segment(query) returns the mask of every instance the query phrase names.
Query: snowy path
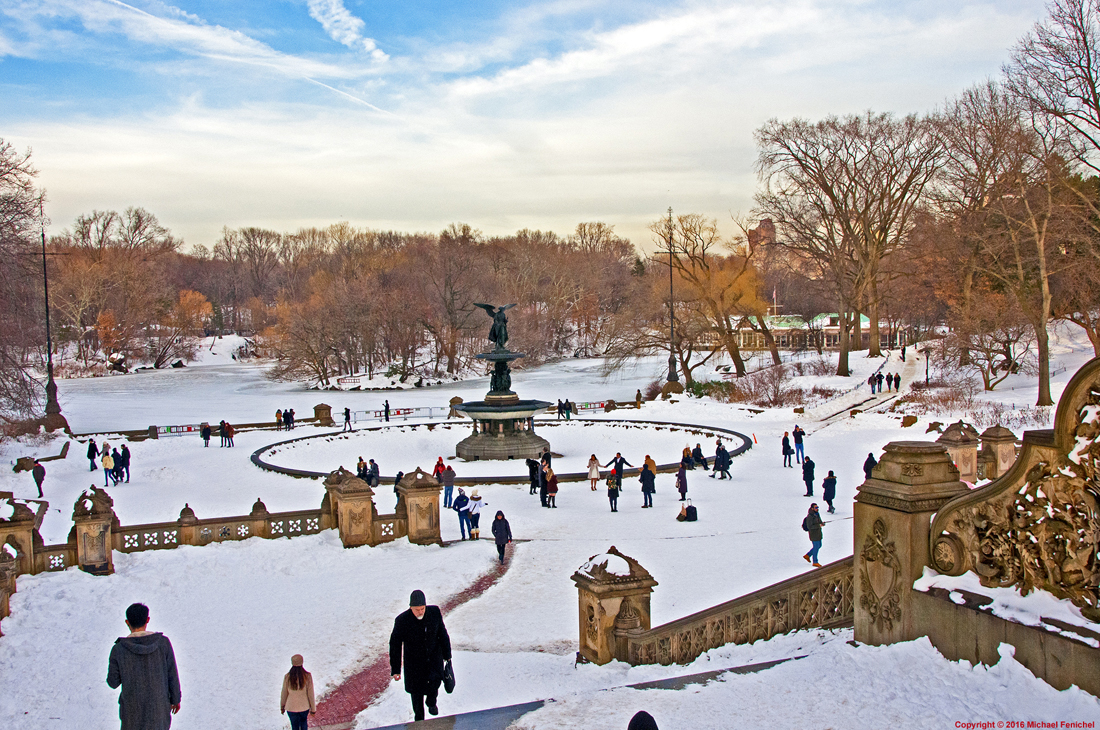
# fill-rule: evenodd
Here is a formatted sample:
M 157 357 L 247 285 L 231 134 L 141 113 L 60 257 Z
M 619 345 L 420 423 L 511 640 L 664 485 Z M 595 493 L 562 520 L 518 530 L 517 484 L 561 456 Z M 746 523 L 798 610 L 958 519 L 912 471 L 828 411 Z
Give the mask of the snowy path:
M 890 403 L 906 390 L 916 375 L 916 363 L 919 355 L 909 352 L 903 365 L 900 360 L 900 353 L 890 352 L 886 360 L 881 366 L 881 370 L 886 373 L 898 372 L 902 378 L 899 389 L 871 394 L 870 387 L 865 381 L 848 393 L 828 401 L 808 411 L 806 415 L 808 419 L 822 424 L 813 430 L 819 430 L 838 420 L 848 417 L 851 410 L 856 409 L 866 412 L 875 410 Z M 901 365 L 900 373 L 896 368 Z

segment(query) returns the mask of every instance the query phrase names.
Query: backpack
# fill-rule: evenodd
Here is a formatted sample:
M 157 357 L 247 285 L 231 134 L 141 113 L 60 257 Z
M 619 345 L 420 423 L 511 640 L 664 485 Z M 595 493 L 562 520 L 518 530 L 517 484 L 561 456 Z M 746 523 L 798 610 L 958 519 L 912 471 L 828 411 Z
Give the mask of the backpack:
M 690 522 L 697 521 L 697 509 L 689 502 L 686 508 L 686 514 L 685 521 Z
M 803 519 L 802 524 L 802 529 L 807 532 L 809 531 L 809 528 L 807 524 L 809 515 L 808 517 L 808 515 Z

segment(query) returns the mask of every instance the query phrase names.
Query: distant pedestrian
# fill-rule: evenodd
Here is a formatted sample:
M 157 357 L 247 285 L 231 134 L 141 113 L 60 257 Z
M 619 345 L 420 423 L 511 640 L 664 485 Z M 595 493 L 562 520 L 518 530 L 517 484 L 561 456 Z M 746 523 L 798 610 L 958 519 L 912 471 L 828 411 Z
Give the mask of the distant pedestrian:
M 901 377 L 899 373 L 894 373 L 894 388 L 895 392 L 899 392 L 900 388 Z
M 676 477 L 677 485 L 677 489 L 681 496 L 679 501 L 685 501 L 688 489 L 686 471 L 686 470 L 682 464 Z
M 458 490 L 458 497 L 453 500 L 451 507 L 457 513 L 460 525 L 461 540 L 467 540 L 467 532 L 469 524 L 469 499 L 465 494 L 461 486 Z
M 540 466 L 539 479 L 539 493 L 541 506 L 545 508 L 549 506 L 548 497 L 549 476 L 551 469 L 545 462 Z
M 120 474 L 120 478 L 124 475 L 126 484 L 130 482 L 130 470 L 131 454 L 125 442 L 121 447 L 120 455 L 121 459 L 121 463 L 119 466 Z
M 295 426 L 295 420 L 296 416 L 293 407 L 289 411 L 289 428 L 292 430 Z
M 694 461 L 697 465 L 701 465 L 704 470 L 708 470 L 708 465 L 701 448 L 701 444 L 697 443 L 695 447 L 692 451 L 692 456 Z
M 606 482 L 607 486 L 607 491 L 611 512 L 617 512 L 617 501 L 621 486 L 621 478 L 613 472 L 608 478 Z
M 869 452 L 868 456 L 863 465 L 864 474 L 866 479 L 871 479 L 873 470 L 878 463 L 873 454 Z
M 203 423 L 200 431 L 201 437 L 204 443 L 204 448 L 208 448 L 212 434 L 212 429 L 208 423 Z
M 875 375 L 879 394 L 881 394 L 883 385 L 884 377 L 880 370 L 876 376 Z
M 655 490 L 655 476 L 654 472 L 650 470 L 648 463 L 643 465 L 640 477 L 643 495 L 643 508 L 653 508 L 652 495 Z
M 822 526 L 824 523 L 818 512 L 818 506 L 815 502 L 810 507 L 808 512 L 802 523 L 802 528 L 806 531 L 811 542 L 811 550 L 806 554 L 803 557 L 815 567 L 821 567 L 818 557 L 818 552 L 822 544 Z
M 404 471 L 398 471 L 395 477 L 393 490 L 396 498 L 396 502 L 400 504 L 400 493 L 399 486 L 404 475 Z
M 556 412 L 557 416 L 557 420 L 561 419 L 565 412 L 564 405 L 561 399 L 558 399 L 557 402 Z
M 232 425 L 227 422 L 225 425 L 225 438 L 227 447 L 231 448 L 234 447 L 234 441 L 235 429 Z
M 565 417 L 567 421 L 569 421 L 573 410 L 573 404 L 567 398 L 564 403 L 564 407 Z
M 226 422 L 224 419 L 219 422 L 218 432 L 220 439 L 220 447 L 226 447 L 226 435 L 225 431 L 226 427 Z
M 281 409 L 277 409 L 275 413 L 275 420 L 276 430 L 282 430 L 283 422 L 283 413 Z
M 659 730 L 654 718 L 646 711 L 639 711 L 633 716 L 628 725 L 627 730 Z
M 290 414 L 289 409 L 285 409 L 282 414 L 282 430 L 290 430 Z
M 90 439 L 89 442 L 87 452 L 87 457 L 90 463 L 90 471 L 95 471 L 98 467 L 96 460 L 99 454 L 98 448 L 94 439 Z
M 130 631 L 127 636 L 118 638 L 110 651 L 107 681 L 108 686 L 113 689 L 121 687 L 119 699 L 119 714 L 122 730 L 169 730 L 172 715 L 179 712 L 181 704 L 181 689 L 174 652 L 170 640 L 161 633 L 148 631 L 149 611 L 145 604 L 135 603 L 127 608 L 125 622 Z
M 389 423 L 390 419 L 390 405 L 387 398 L 384 402 L 384 406 L 383 410 L 384 416 L 384 421 Z
M 448 465 L 443 473 L 444 499 L 444 508 L 451 508 L 452 496 L 456 474 L 451 465 Z
M 534 459 L 528 458 L 525 462 L 529 470 L 530 490 L 529 494 L 532 495 L 536 494 L 539 488 L 540 476 L 540 463 Z
M 495 541 L 500 563 L 503 564 L 505 557 L 505 546 L 512 541 L 512 535 L 509 524 L 502 511 L 497 511 L 491 529 Z
M 42 486 L 46 471 L 43 465 L 35 458 L 33 467 L 31 471 L 33 479 L 36 484 L 39 498 L 43 498 L 43 493 Z
M 614 465 L 613 469 L 620 485 L 622 480 L 624 470 L 624 466 L 633 466 L 628 462 L 627 462 L 620 452 L 616 452 L 615 457 L 606 464 L 602 466 L 607 467 Z
M 380 481 L 380 469 L 376 462 L 372 458 L 368 460 L 367 479 L 368 484 L 373 488 L 377 488 Z
M 284 677 L 281 693 L 280 706 L 280 714 L 286 713 L 291 723 L 291 730 L 308 730 L 308 716 L 316 714 L 316 706 L 313 681 L 311 674 L 304 670 L 302 654 L 294 654 L 291 659 L 291 669 Z
M 791 461 L 791 456 L 793 455 L 794 451 L 791 446 L 789 432 L 784 432 L 782 439 L 782 444 L 783 466 L 793 468 Z
M 365 481 L 367 478 L 367 473 L 368 467 L 367 463 L 362 456 L 359 455 L 356 466 L 356 477 Z
M 906 346 L 903 346 L 901 350 L 901 361 L 904 363 L 906 360 Z
M 473 489 L 471 493 L 468 508 L 470 523 L 470 539 L 477 541 L 480 537 L 479 523 L 481 510 L 485 504 L 477 489 Z
M 643 460 L 644 465 L 648 466 L 651 472 L 655 474 L 657 473 L 657 466 L 655 461 L 648 453 Z
M 721 464 L 716 469 L 720 475 L 720 479 L 732 479 L 730 472 L 731 460 L 731 456 L 723 443 L 720 443 L 717 450 L 720 456 Z M 716 456 L 716 462 L 720 457 Z
M 111 478 L 116 486 L 121 480 L 122 466 L 121 468 L 122 457 L 117 448 L 113 449 L 111 454 L 113 463 L 113 467 L 111 471 Z
M 442 456 L 439 456 L 433 468 L 432 475 L 434 479 L 440 480 L 445 469 L 444 461 Z
M 588 470 L 588 475 L 591 485 L 591 491 L 597 491 L 597 482 L 600 476 L 599 470 L 600 464 L 595 454 L 592 454 L 587 464 Z
M 415 721 L 424 720 L 424 703 L 432 716 L 439 713 L 437 704 L 438 692 L 445 670 L 445 662 L 450 662 L 452 656 L 449 636 L 444 624 L 439 606 L 427 606 L 424 593 L 416 589 L 410 596 L 410 608 L 396 618 L 389 642 L 389 656 L 392 681 L 400 681 L 402 677 L 402 664 L 404 668 L 404 689 L 411 697 Z
M 103 448 L 101 451 L 101 465 L 103 469 L 105 477 L 105 487 L 109 486 L 109 481 L 114 469 L 114 460 L 108 448 L 108 444 L 105 443 Z
M 344 422 L 342 432 L 351 431 L 351 412 L 349 407 L 345 407 L 344 412 Z
M 876 391 L 876 383 L 877 383 L 876 379 L 875 374 L 871 374 L 868 379 L 868 383 L 871 389 L 871 394 L 874 395 Z
M 800 426 L 796 424 L 793 430 L 793 438 L 795 451 L 795 455 L 797 463 L 801 463 L 804 456 L 804 447 L 803 440 L 805 435 L 805 431 Z
M 635 400 L 635 404 L 637 409 L 641 408 L 643 397 L 639 388 L 636 393 Z
M 835 514 L 835 509 L 833 503 L 835 496 L 836 484 L 837 480 L 832 470 L 830 470 L 827 477 L 823 480 L 823 499 L 828 505 L 828 513 Z
M 552 508 L 556 508 L 556 495 L 558 492 L 558 479 L 553 469 L 549 468 L 547 470 L 547 507 Z
M 808 455 L 803 461 L 802 466 L 802 472 L 803 480 L 806 486 L 806 492 L 804 496 L 813 497 L 813 484 L 815 477 L 814 471 L 816 465 Z

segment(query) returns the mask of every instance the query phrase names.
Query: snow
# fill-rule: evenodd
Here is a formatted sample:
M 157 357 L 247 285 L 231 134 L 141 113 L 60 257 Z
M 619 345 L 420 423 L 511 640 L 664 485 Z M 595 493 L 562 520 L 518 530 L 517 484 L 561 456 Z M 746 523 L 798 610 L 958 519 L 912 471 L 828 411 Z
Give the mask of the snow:
M 7 499 L 3 497 L 0 501 L 0 519 L 10 519 L 14 513 L 14 505 Z
M 852 504 L 866 455 L 895 440 L 932 440 L 926 417 L 904 430 L 898 413 L 866 412 L 822 422 L 818 414 L 842 411 L 882 360 L 853 355 L 854 378 L 834 380 L 854 391 L 801 416 L 786 409 L 751 410 L 706 399 L 681 398 L 593 417 L 709 425 L 746 433 L 755 447 L 733 460 L 733 481 L 717 481 L 701 470 L 688 472 L 689 496 L 699 509 L 699 522 L 676 522 L 679 504 L 671 474 L 658 475 L 654 509 L 643 510 L 639 481 L 626 479 L 618 513 L 610 513 L 603 485 L 591 492 L 587 482 L 562 484 L 555 509 L 542 509 L 525 484 L 479 486 L 488 512 L 505 511 L 517 542 L 509 571 L 491 589 L 445 616 L 455 650 L 458 688 L 439 702 L 444 714 L 551 697 L 557 700 L 519 721 L 519 728 L 620 728 L 638 708 L 648 709 L 663 727 L 726 728 L 733 707 L 739 722 L 785 727 L 943 726 L 975 717 L 1034 717 L 1036 712 L 1071 720 L 1100 720 L 1098 700 L 1076 689 L 1057 693 L 1007 655 L 993 668 L 946 661 L 924 640 L 883 647 L 850 646 L 851 631 L 809 631 L 710 652 L 688 667 L 573 666 L 577 639 L 576 588 L 568 578 L 596 554 L 617 574 L 626 562 L 605 553 L 612 544 L 639 562 L 659 582 L 652 596 L 653 624 L 665 623 L 809 570 L 801 556 L 809 546 L 800 524 L 809 504 L 799 470 L 781 467 L 780 438 L 797 423 L 807 429 L 806 453 L 817 462 L 815 492 L 829 469 L 838 475 L 837 514 L 827 516 L 821 560 L 828 563 L 852 554 Z M 488 569 L 496 555 L 490 542 L 460 542 L 444 548 L 397 543 L 345 551 L 334 531 L 291 539 L 246 541 L 115 556 L 116 574 L 97 578 L 75 570 L 20 577 L 0 643 L 0 676 L 11 678 L 0 697 L 4 729 L 50 727 L 48 717 L 85 730 L 115 727 L 115 698 L 103 681 L 111 642 L 124 631 L 123 610 L 136 599 L 151 605 L 153 630 L 163 630 L 173 640 L 183 677 L 183 708 L 173 728 L 286 728 L 277 706 L 280 681 L 293 653 L 302 653 L 321 694 L 384 652 L 391 623 L 413 588 L 425 589 L 430 603 L 441 603 Z M 238 433 L 235 448 L 204 447 L 197 436 L 132 442 L 132 481 L 108 489 L 122 524 L 174 521 L 186 501 L 200 518 L 247 514 L 258 496 L 272 512 L 318 507 L 323 495 L 321 482 L 260 471 L 248 461 L 253 450 L 295 436 L 324 435 L 272 455 L 290 465 L 323 471 L 373 456 L 386 472 L 430 466 L 438 455 L 449 456 L 466 429 L 358 432 L 344 438 L 337 430 L 305 426 L 290 434 L 268 431 Z M 338 411 L 375 409 L 388 397 L 395 408 L 445 404 L 454 394 L 473 401 L 485 396 L 487 378 L 395 393 L 323 393 L 264 379 L 264 364 L 232 362 L 229 342 L 218 341 L 200 363 L 186 368 L 59 383 L 62 406 L 75 431 L 141 428 L 150 424 L 269 421 L 277 408 L 292 407 L 304 415 L 321 399 Z M 605 464 L 617 450 L 637 466 L 648 452 L 660 463 L 677 460 L 685 443 L 701 442 L 713 454 L 713 440 L 650 427 L 554 422 L 537 427 L 559 453 L 555 468 L 581 471 L 593 451 Z M 513 387 L 523 398 L 628 401 L 667 366 L 657 356 L 604 379 L 598 360 L 571 360 L 515 373 Z M 47 544 L 66 541 L 73 502 L 90 483 L 102 484 L 102 471 L 89 472 L 83 443 L 72 444 L 68 459 L 48 462 L 44 487 L 50 507 L 41 530 Z M 624 684 L 795 656 L 806 656 L 756 674 L 734 675 L 681 691 L 623 689 Z M 409 720 L 408 697 L 394 684 L 356 721 L 359 728 Z M 58 454 L 63 437 L 0 443 L 0 459 Z M 30 475 L 1 470 L 0 489 L 23 499 L 37 495 Z M 1079 337 L 1059 339 L 1059 363 L 1088 360 Z M 441 533 L 447 541 L 459 539 L 458 518 L 444 512 Z M 375 494 L 380 513 L 393 508 L 388 488 Z M 452 461 L 461 476 L 483 466 Z M 1014 398 L 1030 398 L 1021 379 Z M 893 354 L 886 369 L 905 369 Z M 1073 370 L 1055 377 L 1062 388 Z M 1038 615 L 1063 616 L 1044 606 Z
M 629 577 L 631 572 L 629 563 L 619 555 L 607 553 L 595 556 L 585 563 L 578 571 L 584 574 L 591 576 L 595 575 L 594 571 L 602 567 L 608 574 L 623 577 Z
M 1016 587 L 992 588 L 981 585 L 979 576 L 971 571 L 955 577 L 941 575 L 926 566 L 922 577 L 914 582 L 914 589 L 926 592 L 931 588 L 941 588 L 952 592 L 948 595 L 957 603 L 964 603 L 965 599 L 959 591 L 966 591 L 992 598 L 992 603 L 982 608 L 1003 619 L 1031 626 L 1045 626 L 1059 632 L 1057 627 L 1044 621 L 1048 618 L 1089 629 L 1094 632 L 1100 631 L 1100 625 L 1085 618 L 1078 607 L 1068 601 L 1059 599 L 1050 593 L 1041 589 L 1032 590 L 1027 596 L 1022 596 Z M 1074 635 L 1076 639 L 1100 648 L 1100 642 L 1090 638 Z

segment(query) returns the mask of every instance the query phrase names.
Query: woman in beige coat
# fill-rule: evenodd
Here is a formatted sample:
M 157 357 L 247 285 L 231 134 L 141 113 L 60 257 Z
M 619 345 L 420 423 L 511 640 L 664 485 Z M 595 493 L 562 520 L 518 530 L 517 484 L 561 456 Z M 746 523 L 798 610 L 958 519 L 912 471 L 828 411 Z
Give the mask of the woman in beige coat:
M 303 656 L 296 653 L 292 658 L 292 666 L 289 672 L 285 675 L 281 693 L 280 712 L 288 715 L 291 725 L 291 730 L 308 730 L 308 716 L 316 713 L 316 707 L 313 682 L 311 674 L 303 669 Z

